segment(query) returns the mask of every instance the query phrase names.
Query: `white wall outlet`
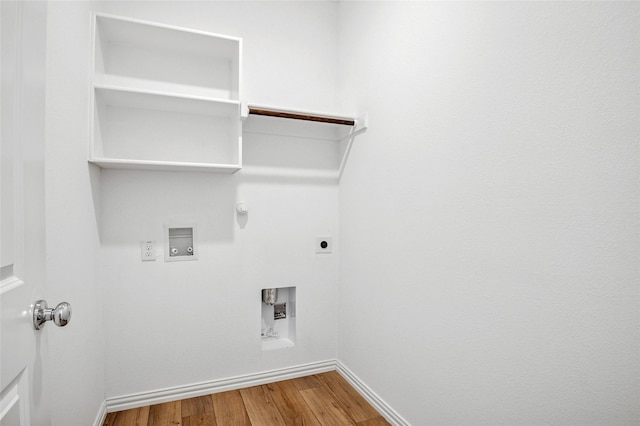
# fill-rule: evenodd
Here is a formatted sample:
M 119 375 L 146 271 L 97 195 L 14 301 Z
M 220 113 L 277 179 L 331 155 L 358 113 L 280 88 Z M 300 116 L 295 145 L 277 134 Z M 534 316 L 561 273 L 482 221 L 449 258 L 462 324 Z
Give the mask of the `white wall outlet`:
M 154 245 L 154 241 L 142 241 L 141 244 L 141 260 L 144 261 L 155 261 L 156 259 Z
M 331 253 L 333 248 L 332 241 L 332 237 L 330 236 L 316 236 L 316 253 Z

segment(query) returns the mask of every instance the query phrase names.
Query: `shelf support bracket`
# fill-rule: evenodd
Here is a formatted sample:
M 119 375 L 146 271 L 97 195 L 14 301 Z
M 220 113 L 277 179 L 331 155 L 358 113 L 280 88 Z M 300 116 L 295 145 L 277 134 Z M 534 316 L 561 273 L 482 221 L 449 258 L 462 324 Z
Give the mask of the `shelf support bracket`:
M 357 119 L 353 128 L 348 134 L 338 141 L 340 152 L 341 150 L 341 159 L 338 172 L 338 181 L 341 179 L 353 142 L 357 136 L 367 131 L 368 127 L 368 114 L 365 114 Z

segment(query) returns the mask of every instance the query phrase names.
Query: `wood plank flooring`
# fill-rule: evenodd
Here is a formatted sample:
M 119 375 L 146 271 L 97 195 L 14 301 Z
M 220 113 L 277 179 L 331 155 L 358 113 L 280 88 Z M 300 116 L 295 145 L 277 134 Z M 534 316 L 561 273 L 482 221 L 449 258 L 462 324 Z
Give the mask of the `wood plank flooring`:
M 287 425 L 302 426 L 333 426 L 344 425 L 373 426 L 390 425 L 343 377 L 335 371 L 320 374 L 204 396 L 111 413 L 107 415 L 103 426 L 273 426 Z

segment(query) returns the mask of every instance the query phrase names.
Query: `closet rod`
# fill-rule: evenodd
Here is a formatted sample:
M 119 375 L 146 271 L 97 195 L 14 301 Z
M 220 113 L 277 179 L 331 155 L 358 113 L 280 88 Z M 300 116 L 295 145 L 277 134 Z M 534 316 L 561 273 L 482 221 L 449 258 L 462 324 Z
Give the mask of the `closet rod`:
M 261 108 L 261 109 L 249 107 L 249 114 L 265 116 L 276 117 L 300 120 L 320 122 L 334 124 L 351 126 L 355 126 L 355 120 L 329 117 L 309 114 L 297 113 L 280 111 Z

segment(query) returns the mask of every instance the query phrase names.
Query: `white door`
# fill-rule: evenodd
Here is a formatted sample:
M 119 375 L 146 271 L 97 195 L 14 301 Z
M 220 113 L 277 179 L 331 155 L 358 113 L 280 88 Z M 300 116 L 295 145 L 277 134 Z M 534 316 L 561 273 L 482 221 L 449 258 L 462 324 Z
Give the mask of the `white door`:
M 1 81 L 0 92 L 0 157 L 0 241 L 0 426 L 48 425 L 50 420 L 44 383 L 47 354 L 47 333 L 56 327 L 48 327 L 40 331 L 34 330 L 31 309 L 34 301 L 45 298 L 45 282 L 44 229 L 45 224 L 44 193 L 44 105 L 45 95 L 44 86 L 46 31 L 46 6 L 45 2 L 1 1 L 0 2 Z

